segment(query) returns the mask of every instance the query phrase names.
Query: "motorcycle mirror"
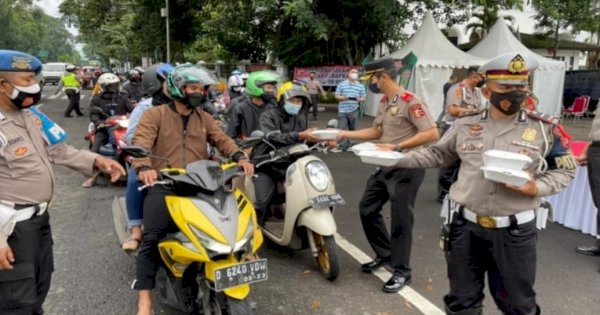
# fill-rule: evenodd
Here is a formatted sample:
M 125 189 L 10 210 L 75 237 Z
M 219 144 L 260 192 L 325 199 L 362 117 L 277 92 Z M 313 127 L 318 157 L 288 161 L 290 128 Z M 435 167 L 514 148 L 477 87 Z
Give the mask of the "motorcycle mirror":
M 257 130 L 253 131 L 250 135 L 251 138 L 262 138 L 266 135 L 265 134 L 262 130 Z
M 331 128 L 338 129 L 339 127 L 339 121 L 336 119 L 332 119 L 330 120 L 329 120 L 327 124 L 327 128 Z
M 141 146 L 134 145 L 130 145 L 123 148 L 123 151 L 135 158 L 140 158 L 147 157 L 151 155 L 151 152 L 147 149 Z

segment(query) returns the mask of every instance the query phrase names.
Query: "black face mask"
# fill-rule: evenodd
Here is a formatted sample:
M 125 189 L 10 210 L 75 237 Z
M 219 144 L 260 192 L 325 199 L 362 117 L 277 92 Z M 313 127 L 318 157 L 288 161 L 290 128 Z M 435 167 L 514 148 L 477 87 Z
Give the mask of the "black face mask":
M 37 104 L 41 100 L 41 96 L 42 92 L 40 87 L 37 84 L 33 86 L 25 88 L 23 87 L 18 87 L 8 82 L 6 82 L 13 86 L 13 90 L 12 95 L 7 95 L 15 107 L 16 107 L 20 110 L 25 108 Z M 32 98 L 32 103 L 24 106 L 23 104 L 27 98 Z M 24 91 L 24 89 L 27 89 L 31 91 Z M 37 90 L 37 92 L 33 91 Z
M 261 96 L 262 100 L 266 103 L 271 103 L 275 104 L 276 103 L 275 99 L 276 101 L 275 93 L 271 92 L 266 92 Z
M 486 81 L 484 80 L 480 80 L 476 85 L 477 88 L 479 88 L 483 87 L 486 83 Z
M 185 104 L 190 108 L 202 107 L 203 105 L 206 101 L 206 95 L 203 93 L 191 93 L 193 94 L 186 95 L 186 97 L 181 101 Z
M 368 87 L 371 92 L 377 94 L 381 93 L 381 91 L 379 87 L 378 88 L 377 83 L 369 83 Z
M 529 93 L 525 91 L 512 91 L 507 93 L 501 93 L 491 92 L 490 102 L 499 110 L 504 114 L 509 116 L 515 114 L 520 110 L 522 105 L 525 101 Z M 505 100 L 510 102 L 509 108 L 505 111 L 500 105 L 500 103 Z

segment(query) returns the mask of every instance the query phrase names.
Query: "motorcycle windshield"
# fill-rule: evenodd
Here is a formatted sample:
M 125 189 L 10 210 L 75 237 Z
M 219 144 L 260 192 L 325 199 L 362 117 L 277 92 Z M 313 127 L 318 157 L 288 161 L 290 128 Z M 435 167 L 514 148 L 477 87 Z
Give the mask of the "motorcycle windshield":
M 214 161 L 206 160 L 200 160 L 195 162 L 194 162 L 187 165 L 186 168 L 187 175 L 193 179 L 200 187 L 209 191 L 216 191 L 222 184 L 223 175 L 223 171 L 219 163 Z

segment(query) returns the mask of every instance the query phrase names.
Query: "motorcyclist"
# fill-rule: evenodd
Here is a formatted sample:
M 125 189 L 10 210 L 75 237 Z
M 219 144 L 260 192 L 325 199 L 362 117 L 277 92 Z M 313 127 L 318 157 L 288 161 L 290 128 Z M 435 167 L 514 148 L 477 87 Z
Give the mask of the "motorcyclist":
M 242 96 L 243 82 L 241 75 L 242 74 L 240 70 L 236 69 L 232 71 L 231 75 L 228 80 L 229 92 L 230 99 L 232 100 L 241 96 Z
M 266 70 L 254 72 L 249 76 L 245 92 L 243 96 L 231 102 L 228 109 L 229 117 L 227 132 L 229 136 L 237 140 L 242 140 L 250 135 L 254 131 L 259 129 L 259 117 L 263 112 L 271 107 L 276 106 L 276 85 L 279 79 L 279 75 L 272 71 Z
M 307 117 L 300 110 L 310 102 L 310 97 L 304 86 L 294 82 L 289 81 L 282 84 L 277 93 L 278 106 L 266 110 L 260 117 L 260 129 L 264 132 L 269 143 L 278 148 L 285 147 L 306 141 L 315 143 L 320 140 L 311 134 L 315 129 L 308 129 Z M 277 183 L 285 180 L 286 170 L 293 161 L 285 160 L 268 163 L 256 169 L 256 175 L 253 179 L 254 183 L 256 200 L 255 209 L 259 220 L 263 221 L 268 216 Z M 256 165 L 270 157 L 269 152 L 273 149 L 269 145 L 262 143 L 253 148 L 251 160 Z
M 149 67 L 142 77 L 142 85 L 144 88 L 144 93 L 150 97 L 141 101 L 135 108 L 131 114 L 128 128 L 126 134 L 126 140 L 127 144 L 132 144 L 133 136 L 136 130 L 139 120 L 144 112 L 151 107 L 170 103 L 171 101 L 168 95 L 165 83 L 168 75 L 174 68 L 169 64 L 156 64 Z M 131 167 L 128 172 L 126 195 L 126 204 L 128 216 L 128 227 L 131 233 L 129 238 L 123 242 L 122 249 L 126 251 L 134 251 L 138 249 L 142 239 L 142 231 L 141 227 L 143 214 L 143 197 L 146 191 L 139 191 L 136 171 Z
M 184 168 L 187 164 L 195 161 L 208 159 L 207 144 L 215 145 L 221 153 L 235 161 L 242 167 L 247 175 L 253 175 L 253 166 L 232 139 L 225 134 L 216 124 L 212 116 L 199 108 L 205 103 L 208 86 L 216 83 L 216 79 L 205 67 L 189 64 L 185 64 L 174 68 L 167 78 L 167 90 L 173 101 L 165 106 L 158 106 L 148 109 L 140 120 L 133 138 L 133 144 L 149 149 L 153 155 L 168 159 L 170 163 L 159 159 L 142 158 L 133 160 L 133 164 L 141 181 L 147 185 L 153 185 L 148 191 L 144 201 L 143 238 L 137 258 L 137 274 L 132 287 L 139 291 L 138 315 L 147 315 L 152 314 L 151 290 L 155 287 L 155 277 L 160 263 L 160 256 L 157 244 L 167 233 L 173 222 L 169 214 L 165 200 L 165 196 L 176 194 L 172 189 L 163 185 L 154 185 L 158 176 L 158 171 L 168 165 L 175 168 Z
M 93 97 L 90 106 L 90 121 L 93 122 L 96 128 L 94 140 L 90 151 L 98 153 L 101 147 L 109 142 L 109 130 L 106 128 L 100 128 L 106 118 L 116 115 L 125 115 L 132 112 L 133 106 L 125 94 L 121 94 L 120 81 L 118 77 L 111 73 L 107 73 L 100 76 L 97 83 L 100 85 L 101 93 Z M 82 187 L 87 188 L 92 187 L 99 174 L 95 174 L 83 183 Z
M 127 92 L 128 96 L 132 103 L 137 103 L 141 101 L 144 97 L 144 90 L 142 84 L 142 76 L 144 72 L 139 66 L 129 71 L 129 79 L 123 83 L 123 91 Z

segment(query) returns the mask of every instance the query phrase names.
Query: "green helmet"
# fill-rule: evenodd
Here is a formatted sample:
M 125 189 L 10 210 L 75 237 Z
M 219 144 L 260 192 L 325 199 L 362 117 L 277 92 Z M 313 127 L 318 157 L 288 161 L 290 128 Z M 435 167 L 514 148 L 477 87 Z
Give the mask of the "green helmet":
M 262 86 L 269 83 L 276 85 L 279 79 L 279 75 L 272 71 L 268 70 L 264 70 L 262 71 L 258 71 L 251 73 L 248 77 L 246 84 L 246 93 L 251 96 L 256 97 L 262 97 L 264 93 Z
M 177 99 L 182 99 L 185 97 L 183 89 L 187 84 L 198 83 L 207 86 L 212 85 L 217 83 L 217 80 L 211 72 L 204 67 L 187 63 L 189 64 L 186 64 L 175 67 L 168 76 L 167 81 L 167 89 L 172 98 Z

